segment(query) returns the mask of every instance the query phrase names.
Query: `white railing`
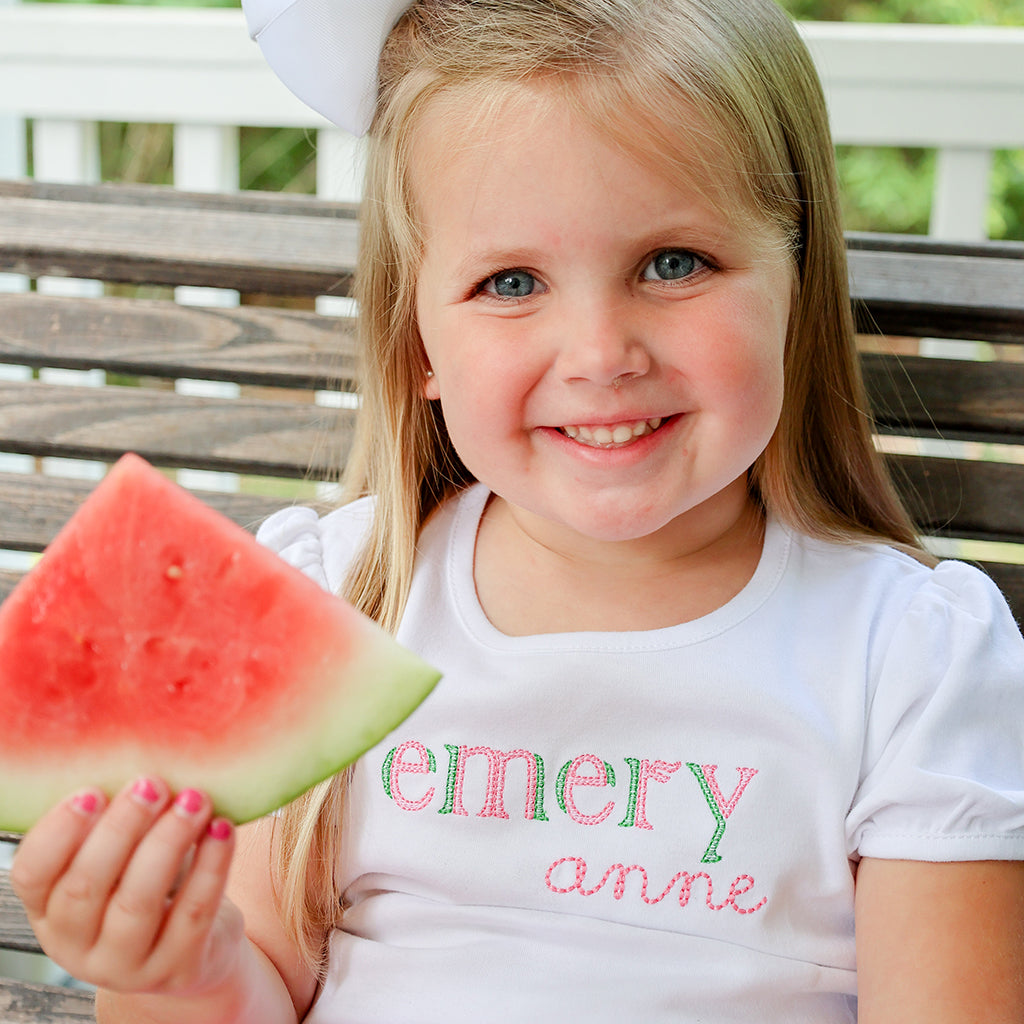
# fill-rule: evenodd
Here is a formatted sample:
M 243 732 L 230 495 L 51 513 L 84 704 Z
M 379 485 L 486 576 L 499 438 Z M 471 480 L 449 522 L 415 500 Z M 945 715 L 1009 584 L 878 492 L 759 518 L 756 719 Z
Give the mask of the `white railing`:
M 95 121 L 162 122 L 174 124 L 174 182 L 177 187 L 199 190 L 234 189 L 238 179 L 237 125 L 302 126 L 317 132 L 317 192 L 332 199 L 358 197 L 358 146 L 348 134 L 330 127 L 291 96 L 266 67 L 237 10 L 16 3 L 0 0 L 0 177 L 25 174 L 24 120 L 32 119 L 35 176 L 41 179 L 88 182 L 99 176 Z M 837 143 L 937 148 L 938 163 L 931 221 L 932 235 L 967 240 L 984 237 L 992 151 L 1024 148 L 1024 29 L 805 22 L 801 27 L 815 57 L 828 93 Z

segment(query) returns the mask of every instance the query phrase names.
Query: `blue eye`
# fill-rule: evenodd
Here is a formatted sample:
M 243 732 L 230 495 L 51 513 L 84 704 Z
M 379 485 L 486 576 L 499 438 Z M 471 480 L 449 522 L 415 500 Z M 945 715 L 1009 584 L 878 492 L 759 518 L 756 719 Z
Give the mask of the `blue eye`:
M 485 290 L 503 298 L 522 298 L 533 294 L 537 284 L 536 279 L 528 272 L 524 270 L 509 270 L 495 275 L 485 283 Z
M 672 281 L 684 279 L 692 274 L 699 267 L 701 262 L 697 256 L 684 250 L 666 250 L 657 254 L 645 267 L 642 275 L 644 280 L 653 281 Z

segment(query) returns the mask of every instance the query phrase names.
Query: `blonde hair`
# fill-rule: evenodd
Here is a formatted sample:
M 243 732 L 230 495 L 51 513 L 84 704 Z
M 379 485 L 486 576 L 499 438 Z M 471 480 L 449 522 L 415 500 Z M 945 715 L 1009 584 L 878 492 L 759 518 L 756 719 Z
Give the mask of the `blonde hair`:
M 396 630 L 410 588 L 417 535 L 434 508 L 473 480 L 450 443 L 440 411 L 421 392 L 427 367 L 415 319 L 415 288 L 422 246 L 410 176 L 410 154 L 420 113 L 428 103 L 449 92 L 471 97 L 483 111 L 512 85 L 539 83 L 625 147 L 685 174 L 688 187 L 704 172 L 706 189 L 719 202 L 783 239 L 796 272 L 785 358 L 785 393 L 780 421 L 770 444 L 748 473 L 752 495 L 774 515 L 809 535 L 840 540 L 874 538 L 915 549 L 916 536 L 875 451 L 855 346 L 834 165 L 825 104 L 812 61 L 789 18 L 770 0 L 417 0 L 392 31 L 380 59 L 378 104 L 370 136 L 356 291 L 364 359 L 361 420 L 346 476 L 348 498 L 372 493 L 378 500 L 374 530 L 348 581 L 347 598 L 390 630 Z M 281 814 L 279 879 L 283 914 L 311 963 L 322 963 L 322 935 L 339 920 L 341 906 L 334 876 L 345 775 L 312 791 Z

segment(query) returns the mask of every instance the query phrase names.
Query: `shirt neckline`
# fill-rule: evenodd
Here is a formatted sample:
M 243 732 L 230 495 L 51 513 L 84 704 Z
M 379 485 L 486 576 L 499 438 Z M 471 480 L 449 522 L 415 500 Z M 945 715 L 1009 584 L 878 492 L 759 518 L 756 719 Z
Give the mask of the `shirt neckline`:
M 477 597 L 473 577 L 473 563 L 477 533 L 483 512 L 491 493 L 485 485 L 475 483 L 457 497 L 445 561 L 448 586 L 460 624 L 476 642 L 487 648 L 504 651 L 652 651 L 683 647 L 708 640 L 736 626 L 760 608 L 777 586 L 788 562 L 792 539 L 790 532 L 772 515 L 768 514 L 761 556 L 754 573 L 742 590 L 728 602 L 705 616 L 678 625 L 643 631 L 580 632 L 510 636 L 499 631 L 487 618 Z

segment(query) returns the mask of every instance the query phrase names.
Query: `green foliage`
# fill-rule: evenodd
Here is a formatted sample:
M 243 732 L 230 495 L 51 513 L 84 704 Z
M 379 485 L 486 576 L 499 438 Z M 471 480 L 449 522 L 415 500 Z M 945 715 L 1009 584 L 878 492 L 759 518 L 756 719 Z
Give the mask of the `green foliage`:
M 841 146 L 837 148 L 837 164 L 839 169 L 845 224 L 848 229 L 859 231 L 883 231 L 893 233 L 927 233 L 935 162 L 934 153 L 928 150 Z
M 268 191 L 284 191 L 312 194 L 316 189 L 315 146 L 315 134 L 302 128 L 281 129 L 248 127 L 241 130 L 239 147 L 240 155 L 240 188 Z
M 780 0 L 782 6 L 797 19 L 808 20 L 875 22 L 881 23 L 968 24 L 1016 26 L 1024 25 L 1024 0 Z
M 997 152 L 993 172 L 993 194 L 995 199 L 989 210 L 988 234 L 993 238 L 1024 240 L 1024 151 Z
M 209 7 L 236 8 L 240 7 L 240 0 L 33 0 L 33 2 L 88 3 L 96 3 L 131 6 L 199 7 Z
M 855 230 L 926 234 L 935 163 L 933 151 L 855 147 L 838 147 L 837 154 L 847 228 Z M 1024 26 L 1024 0 L 779 0 L 793 17 L 803 20 L 1010 26 Z M 1024 239 L 1024 151 L 996 153 L 992 183 L 993 202 L 989 214 L 989 234 L 995 238 Z

